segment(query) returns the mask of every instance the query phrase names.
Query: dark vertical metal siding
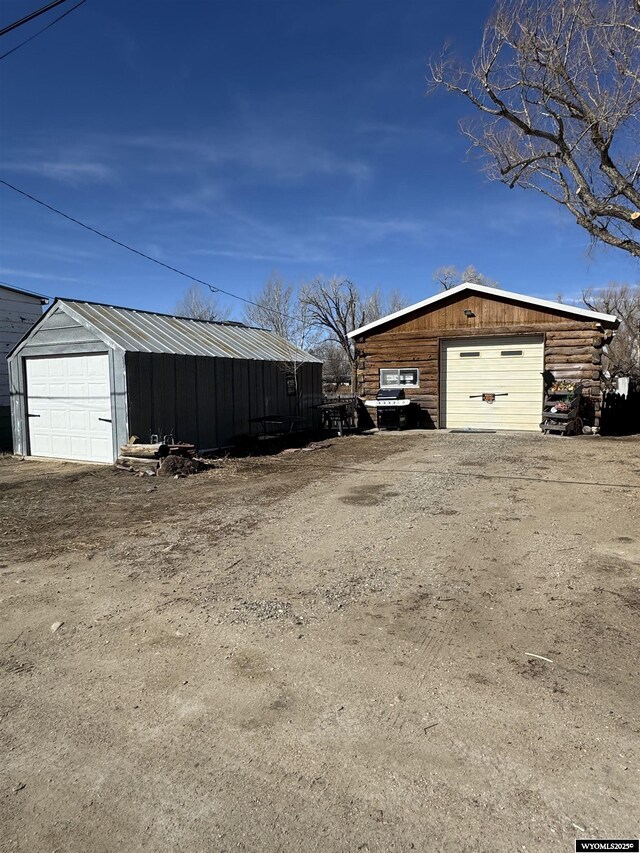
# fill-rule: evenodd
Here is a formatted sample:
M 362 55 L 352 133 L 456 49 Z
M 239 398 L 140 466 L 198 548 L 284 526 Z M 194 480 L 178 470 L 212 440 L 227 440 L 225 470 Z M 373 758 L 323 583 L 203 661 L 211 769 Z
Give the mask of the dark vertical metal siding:
M 264 414 L 260 392 L 260 380 L 261 362 L 255 361 L 248 362 L 249 388 L 249 392 L 251 404 L 251 418 L 259 417 Z
M 226 359 L 215 359 L 215 378 L 214 395 L 216 403 L 218 439 L 218 446 L 225 446 L 232 443 L 232 438 L 235 434 L 233 422 L 233 387 L 232 360 Z
M 195 366 L 196 372 L 196 387 L 198 422 L 199 448 L 204 449 L 218 447 L 218 427 L 216 413 L 215 386 L 215 373 L 211 359 L 197 358 Z
M 175 415 L 172 426 L 174 436 L 178 441 L 182 440 L 196 443 L 197 436 L 195 419 L 196 401 L 192 386 L 193 377 L 190 376 L 189 361 L 192 357 L 181 355 L 174 355 L 176 398 Z
M 139 390 L 139 410 L 142 416 L 141 423 L 142 434 L 135 431 L 143 441 L 148 442 L 150 434 L 155 432 L 158 427 L 154 422 L 154 394 L 157 374 L 162 377 L 162 372 L 153 370 L 154 362 L 162 361 L 162 356 L 155 357 L 148 353 L 137 353 L 140 373 Z
M 170 433 L 173 425 L 165 422 L 165 413 L 169 410 L 165 402 L 165 396 L 167 384 L 167 379 L 171 364 L 171 360 L 167 362 L 167 356 L 163 354 L 159 354 L 157 359 L 151 359 L 149 366 L 151 377 L 150 387 L 151 399 L 150 403 L 152 415 L 150 422 L 156 426 L 151 432 L 163 435 Z M 154 380 L 156 373 L 161 377 L 161 382 L 156 382 Z
M 176 432 L 176 425 L 174 419 L 170 414 L 176 410 L 176 370 L 175 357 L 169 354 L 162 354 L 162 389 L 161 396 L 163 408 L 162 415 L 162 430 L 156 434 L 163 435 Z
M 299 397 L 287 396 L 286 367 L 274 362 L 144 353 L 126 353 L 129 430 L 146 442 L 153 433 L 162 435 L 172 432 L 176 440 L 192 442 L 200 449 L 230 446 L 239 436 L 257 432 L 256 426 L 251 424 L 251 418 L 281 414 L 304 416 L 303 426 L 311 429 L 318 425 L 318 413 L 314 407 L 322 400 L 321 364 L 305 363 L 298 370 Z

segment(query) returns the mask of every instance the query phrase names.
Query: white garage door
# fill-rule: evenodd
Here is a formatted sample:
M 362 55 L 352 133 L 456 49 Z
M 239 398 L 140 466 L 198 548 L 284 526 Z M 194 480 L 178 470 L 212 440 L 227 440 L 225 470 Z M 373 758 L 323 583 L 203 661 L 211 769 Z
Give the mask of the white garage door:
M 443 390 L 441 402 L 442 426 L 449 428 L 483 428 L 503 430 L 539 430 L 543 400 L 543 339 L 539 336 L 512 336 L 491 338 L 461 339 L 442 342 L 441 383 Z
M 108 355 L 100 354 L 26 359 L 27 403 L 31 455 L 102 462 L 113 462 L 111 409 Z

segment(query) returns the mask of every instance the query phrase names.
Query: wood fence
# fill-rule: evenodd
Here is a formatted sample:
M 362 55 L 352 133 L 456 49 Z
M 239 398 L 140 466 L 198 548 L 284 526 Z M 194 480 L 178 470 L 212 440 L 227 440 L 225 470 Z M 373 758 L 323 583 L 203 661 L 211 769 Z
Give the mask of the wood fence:
M 615 391 L 605 392 L 602 403 L 602 413 L 600 429 L 602 435 L 631 435 L 640 433 L 640 389 L 630 391 L 626 396 Z

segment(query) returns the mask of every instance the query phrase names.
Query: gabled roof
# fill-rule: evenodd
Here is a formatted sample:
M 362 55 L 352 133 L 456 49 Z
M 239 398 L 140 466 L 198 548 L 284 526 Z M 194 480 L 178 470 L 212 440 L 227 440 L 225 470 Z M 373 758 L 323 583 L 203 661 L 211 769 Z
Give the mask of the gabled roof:
M 594 320 L 618 327 L 620 320 L 613 315 L 605 314 L 565 304 L 473 283 L 464 283 L 374 321 L 348 333 L 348 337 L 351 338 L 394 320 L 426 307 L 435 306 L 440 302 L 464 291 L 470 291 L 552 310 L 572 315 L 585 320 Z
M 49 298 L 45 296 L 9 285 L 3 282 L 0 282 L 0 288 L 18 294 L 34 298 L 40 301 L 41 304 L 46 304 L 49 302 Z
M 91 330 L 110 347 L 127 352 L 158 353 L 286 362 L 322 362 L 270 331 L 246 326 L 242 323 L 206 321 L 82 301 L 56 299 L 51 307 L 9 354 L 14 357 L 54 309 L 63 311 L 77 322 Z

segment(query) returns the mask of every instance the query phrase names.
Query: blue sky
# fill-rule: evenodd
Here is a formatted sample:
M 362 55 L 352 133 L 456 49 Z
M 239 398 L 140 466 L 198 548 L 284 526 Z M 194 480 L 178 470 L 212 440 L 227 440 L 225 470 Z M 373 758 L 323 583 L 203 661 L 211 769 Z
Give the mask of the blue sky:
M 590 255 L 587 236 L 561 208 L 535 194 L 486 182 L 468 156 L 456 122 L 467 110 L 465 103 L 442 93 L 426 97 L 426 62 L 450 38 L 459 54 L 472 55 L 492 3 L 476 0 L 445 4 L 413 0 L 90 0 L 60 23 L 0 63 L 1 87 L 0 174 L 7 180 L 80 219 L 198 277 L 245 296 L 258 291 L 272 272 L 294 282 L 320 275 L 348 277 L 364 288 L 397 289 L 414 302 L 437 291 L 431 275 L 439 265 L 475 266 L 506 288 L 549 298 L 576 298 L 583 287 L 638 278 L 638 264 L 624 253 L 602 248 Z M 189 284 L 0 188 L 2 228 L 0 280 L 35 291 L 169 312 Z M 0 22 L 5 25 L 39 4 L 4 0 Z M 43 17 L 2 38 L 3 53 L 49 20 Z M 229 301 L 238 317 L 242 304 Z

